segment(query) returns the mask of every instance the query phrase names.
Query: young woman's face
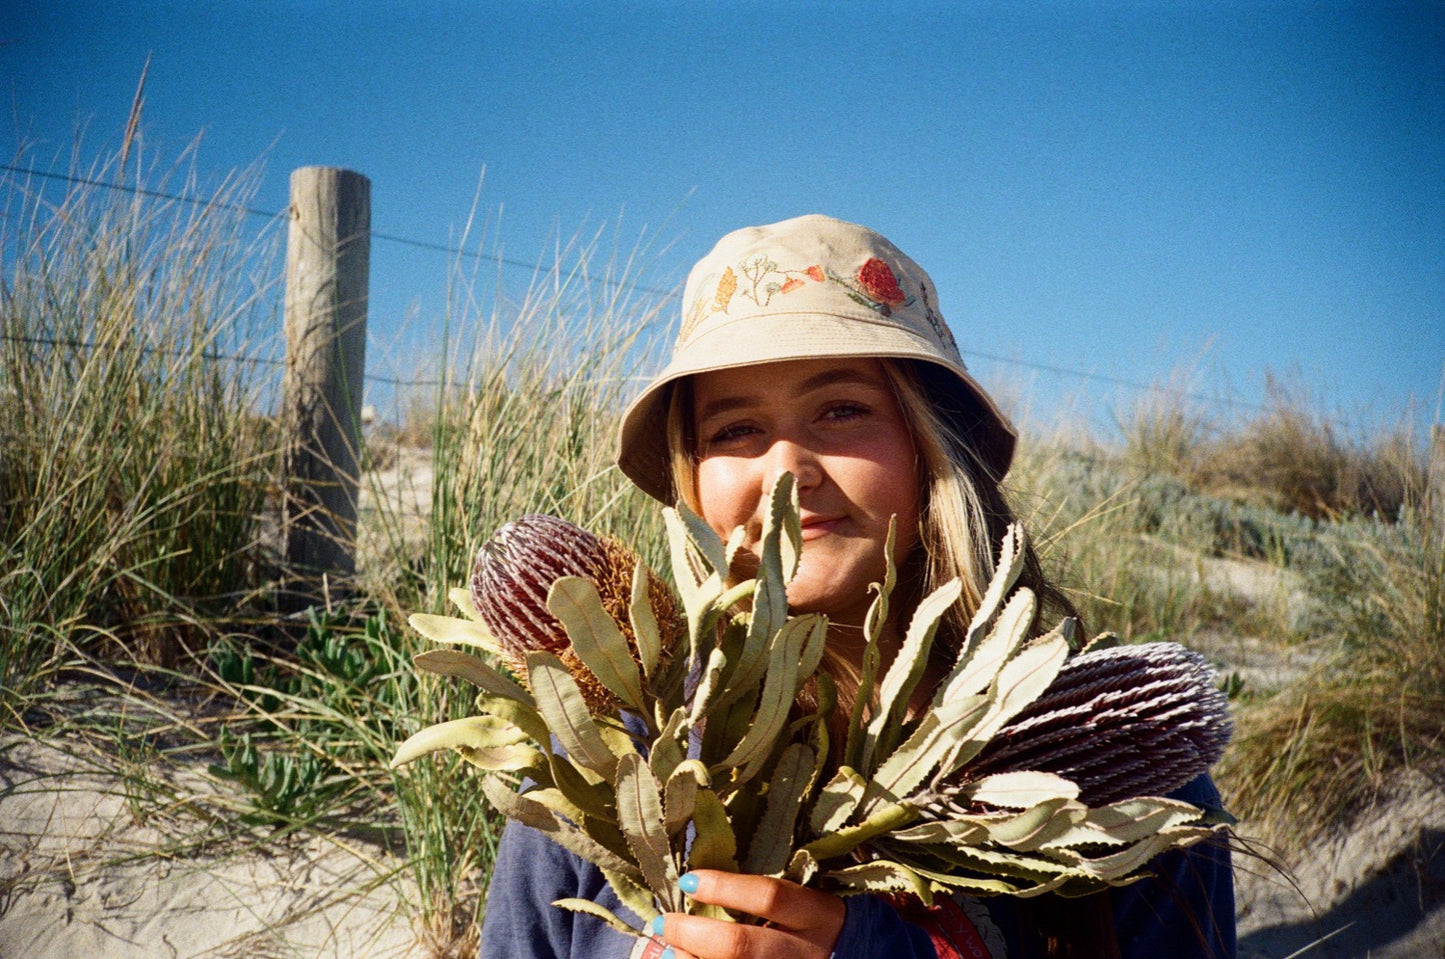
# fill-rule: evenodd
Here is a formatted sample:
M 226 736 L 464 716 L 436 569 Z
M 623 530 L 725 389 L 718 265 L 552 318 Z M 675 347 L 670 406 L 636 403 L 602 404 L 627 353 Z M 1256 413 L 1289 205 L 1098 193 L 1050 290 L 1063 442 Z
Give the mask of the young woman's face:
M 871 600 L 867 585 L 884 579 L 884 552 L 890 517 L 897 517 L 894 561 L 899 564 L 918 541 L 920 484 L 915 448 L 902 410 L 879 362 L 872 359 L 823 359 L 780 362 L 700 374 L 693 377 L 698 499 L 702 516 L 724 540 L 737 525 L 748 530 L 748 550 L 756 556 L 767 492 L 785 470 L 796 476 L 804 541 L 798 573 L 788 589 L 789 606 L 796 612 L 822 612 L 838 623 L 861 625 Z

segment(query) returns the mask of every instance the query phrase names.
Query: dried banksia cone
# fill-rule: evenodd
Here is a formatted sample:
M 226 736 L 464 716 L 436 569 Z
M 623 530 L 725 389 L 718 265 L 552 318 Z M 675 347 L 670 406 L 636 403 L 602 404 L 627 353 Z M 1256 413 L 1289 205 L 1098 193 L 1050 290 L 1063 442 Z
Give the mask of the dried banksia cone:
M 591 713 L 614 713 L 621 704 L 574 653 L 562 623 L 547 609 L 548 591 L 559 578 L 571 576 L 589 579 L 596 587 L 604 609 L 623 634 L 635 661 L 641 662 L 629 611 L 634 573 L 640 558 L 617 540 L 599 537 L 563 519 L 533 513 L 501 527 L 479 550 L 470 584 L 471 597 L 484 623 L 497 641 L 507 664 L 520 676 L 526 678 L 526 654 L 543 649 L 560 657 L 577 683 Z M 649 575 L 648 604 L 659 628 L 663 662 L 686 629 L 677 601 L 665 583 Z
M 968 779 L 1004 772 L 1028 770 L 1055 773 L 1080 786 L 1080 800 L 1093 807 L 1142 796 L 1162 796 L 1201 775 L 1221 757 L 1231 732 L 1226 696 L 1214 686 L 1211 672 L 1202 656 L 1174 643 L 1153 643 L 1086 652 L 1068 660 L 1045 693 L 1014 717 L 963 772 Z

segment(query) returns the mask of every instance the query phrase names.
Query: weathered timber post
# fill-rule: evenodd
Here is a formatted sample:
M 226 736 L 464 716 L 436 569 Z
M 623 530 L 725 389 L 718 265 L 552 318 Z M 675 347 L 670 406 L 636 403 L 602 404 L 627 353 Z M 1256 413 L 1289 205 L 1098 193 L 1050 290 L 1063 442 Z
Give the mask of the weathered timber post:
M 283 428 L 285 435 L 283 514 L 287 573 L 281 604 L 292 611 L 321 598 L 324 582 L 347 581 L 355 571 L 355 544 L 369 275 L 370 183 L 361 173 L 330 167 L 304 167 L 291 174 L 284 319 L 287 349 L 283 385 Z

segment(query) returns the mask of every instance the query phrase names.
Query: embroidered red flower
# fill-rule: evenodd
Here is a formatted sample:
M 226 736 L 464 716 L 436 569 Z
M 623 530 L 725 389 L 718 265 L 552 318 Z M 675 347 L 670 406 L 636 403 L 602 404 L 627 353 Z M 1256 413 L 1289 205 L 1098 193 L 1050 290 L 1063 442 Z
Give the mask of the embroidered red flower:
M 812 265 L 804 271 L 807 276 L 816 282 L 822 282 L 825 278 L 824 272 L 820 265 Z
M 905 300 L 905 296 L 899 285 L 895 275 L 887 263 L 876 257 L 866 261 L 857 273 L 857 280 L 867 294 L 876 300 L 889 305 L 899 305 Z
M 794 277 L 790 277 L 781 285 L 779 292 L 784 293 L 788 293 L 804 285 L 802 280 Z

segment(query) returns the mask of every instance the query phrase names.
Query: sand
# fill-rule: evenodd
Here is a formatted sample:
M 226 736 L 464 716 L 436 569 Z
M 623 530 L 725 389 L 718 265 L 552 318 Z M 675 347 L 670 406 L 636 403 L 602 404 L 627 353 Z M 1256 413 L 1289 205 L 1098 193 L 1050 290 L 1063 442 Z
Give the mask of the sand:
M 138 821 L 122 781 L 81 758 L 78 743 L 43 744 L 7 735 L 0 743 L 0 958 L 67 959 L 166 957 L 396 957 L 419 954 L 403 902 L 407 886 L 390 863 L 364 844 L 310 836 L 257 845 L 219 839 L 209 846 L 176 842 L 184 833 L 162 809 L 151 822 Z M 196 770 L 178 774 L 173 785 L 177 796 L 204 795 L 218 788 Z

